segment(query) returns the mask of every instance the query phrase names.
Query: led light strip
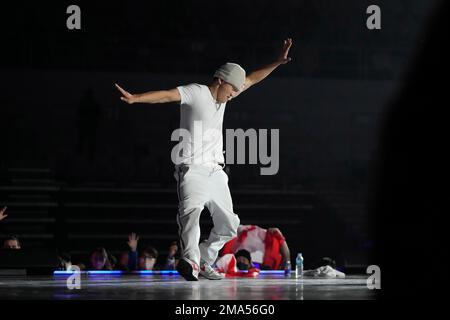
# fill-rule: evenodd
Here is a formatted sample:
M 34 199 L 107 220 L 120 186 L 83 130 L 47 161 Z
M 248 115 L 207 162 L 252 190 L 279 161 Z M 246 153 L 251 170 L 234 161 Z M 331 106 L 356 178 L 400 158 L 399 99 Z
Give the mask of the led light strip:
M 93 270 L 91 271 L 81 271 L 80 274 L 105 275 L 113 275 L 130 274 L 159 275 L 178 275 L 178 272 L 175 270 L 156 270 L 152 271 L 148 270 L 126 272 L 118 270 Z M 263 274 L 284 274 L 284 270 L 262 270 L 258 273 Z M 52 273 L 55 275 L 63 275 L 72 274 L 76 271 L 63 271 L 59 270 Z M 243 270 L 239 272 L 248 272 L 247 270 Z

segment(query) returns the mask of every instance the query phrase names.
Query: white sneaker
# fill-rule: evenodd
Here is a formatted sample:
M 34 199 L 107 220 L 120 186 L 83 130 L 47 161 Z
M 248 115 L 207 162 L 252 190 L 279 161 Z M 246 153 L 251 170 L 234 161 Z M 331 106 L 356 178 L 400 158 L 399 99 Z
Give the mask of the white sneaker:
M 224 278 L 224 275 L 219 273 L 212 268 L 208 263 L 203 263 L 200 268 L 199 274 L 206 278 L 210 280 L 220 280 Z

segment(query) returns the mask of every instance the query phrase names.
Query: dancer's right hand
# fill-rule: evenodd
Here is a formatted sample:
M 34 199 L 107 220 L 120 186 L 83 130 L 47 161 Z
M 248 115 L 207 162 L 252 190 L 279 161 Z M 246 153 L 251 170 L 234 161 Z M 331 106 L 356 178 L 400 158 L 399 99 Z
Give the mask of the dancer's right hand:
M 123 96 L 119 98 L 123 101 L 129 104 L 131 104 L 135 102 L 135 96 L 126 91 L 117 84 L 115 84 L 116 88 L 120 91 Z
M 127 243 L 129 246 L 131 251 L 136 251 L 139 239 L 139 238 L 135 233 L 131 233 L 128 238 L 128 242 Z

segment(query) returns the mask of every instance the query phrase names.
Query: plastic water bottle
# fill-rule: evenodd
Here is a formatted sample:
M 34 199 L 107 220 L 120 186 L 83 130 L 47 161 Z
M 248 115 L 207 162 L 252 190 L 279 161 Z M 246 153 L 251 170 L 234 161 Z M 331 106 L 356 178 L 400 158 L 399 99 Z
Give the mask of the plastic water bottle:
M 288 277 L 291 275 L 291 263 L 290 261 L 286 261 L 284 272 L 284 275 Z
M 295 277 L 298 278 L 303 277 L 303 264 L 304 260 L 302 254 L 300 253 L 298 253 L 296 260 Z

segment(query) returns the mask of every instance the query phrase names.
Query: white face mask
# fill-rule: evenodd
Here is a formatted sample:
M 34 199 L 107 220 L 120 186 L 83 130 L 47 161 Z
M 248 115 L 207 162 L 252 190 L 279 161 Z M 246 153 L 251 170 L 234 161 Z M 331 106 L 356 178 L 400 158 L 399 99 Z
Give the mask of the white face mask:
M 156 259 L 152 258 L 146 258 L 145 261 L 145 269 L 148 270 L 152 270 L 156 261 Z

